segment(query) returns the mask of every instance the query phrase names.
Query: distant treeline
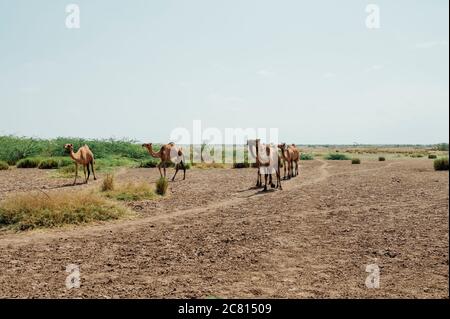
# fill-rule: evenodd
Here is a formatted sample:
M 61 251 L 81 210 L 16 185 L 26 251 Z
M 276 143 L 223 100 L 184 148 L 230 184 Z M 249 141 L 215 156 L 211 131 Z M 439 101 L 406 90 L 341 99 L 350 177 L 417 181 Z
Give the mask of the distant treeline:
M 0 160 L 5 161 L 11 165 L 15 165 L 20 159 L 31 157 L 42 157 L 67 156 L 67 152 L 64 148 L 64 144 L 73 144 L 76 150 L 85 144 L 89 146 L 97 158 L 103 158 L 114 155 L 136 159 L 143 159 L 148 157 L 148 152 L 139 145 L 137 141 L 126 139 L 119 140 L 111 139 L 101 139 L 65 138 L 61 137 L 53 139 L 41 139 L 24 137 L 8 136 L 0 136 Z
M 0 136 L 0 161 L 4 161 L 11 165 L 15 165 L 21 159 L 32 157 L 47 157 L 66 156 L 68 155 L 64 147 L 65 144 L 73 144 L 75 149 L 77 149 L 85 144 L 89 145 L 96 158 L 104 158 L 112 156 L 124 157 L 136 160 L 148 159 L 148 153 L 137 141 L 130 139 L 89 139 L 60 137 L 53 139 L 45 139 L 11 136 Z M 441 143 L 434 145 L 402 145 L 398 144 L 394 145 L 365 145 L 361 144 L 337 145 L 330 144 L 316 145 L 302 145 L 300 146 L 313 147 L 336 148 L 349 147 L 367 148 L 372 147 L 404 147 L 431 148 L 440 151 L 449 151 L 449 143 Z M 155 145 L 155 151 L 159 150 L 159 145 Z M 206 145 L 201 145 L 202 151 Z

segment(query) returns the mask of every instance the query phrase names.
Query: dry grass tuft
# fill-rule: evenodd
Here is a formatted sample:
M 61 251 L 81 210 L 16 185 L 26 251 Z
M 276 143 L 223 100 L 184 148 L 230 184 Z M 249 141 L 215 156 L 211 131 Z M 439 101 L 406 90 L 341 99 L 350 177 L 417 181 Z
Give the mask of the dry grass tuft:
M 102 183 L 101 190 L 102 192 L 113 191 L 114 189 L 114 175 L 112 174 L 106 174 L 106 175 Z
M 106 197 L 115 199 L 121 201 L 136 201 L 149 199 L 148 200 L 155 198 L 155 194 L 152 188 L 148 184 L 144 183 L 128 183 L 126 184 L 122 184 L 115 187 L 114 186 L 114 190 L 104 192 Z
M 166 194 L 168 187 L 168 182 L 166 178 L 162 177 L 156 182 L 156 193 L 162 196 L 163 196 Z
M 19 194 L 9 197 L 0 203 L 0 228 L 7 228 L 20 231 L 38 228 L 48 228 L 62 226 L 68 224 L 82 224 L 97 221 L 104 221 L 113 219 L 117 219 L 126 214 L 126 209 L 95 194 L 86 192 L 72 192 L 66 191 L 51 194 L 39 193 L 33 193 Z

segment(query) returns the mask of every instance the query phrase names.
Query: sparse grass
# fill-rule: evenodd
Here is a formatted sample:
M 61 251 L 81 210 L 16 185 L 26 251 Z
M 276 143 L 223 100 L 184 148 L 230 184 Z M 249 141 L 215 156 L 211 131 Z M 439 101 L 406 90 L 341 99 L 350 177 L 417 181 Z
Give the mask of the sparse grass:
M 361 164 L 361 160 L 358 158 L 353 158 L 351 163 L 354 164 Z
M 8 163 L 4 162 L 5 161 L 0 161 L 0 170 L 8 170 L 9 168 L 9 167 Z
M 203 169 L 221 168 L 226 168 L 227 166 L 227 164 L 219 163 L 193 163 L 192 166 L 196 168 Z
M 378 161 L 386 161 L 386 158 L 381 156 L 379 158 L 378 156 Z
M 46 228 L 57 227 L 69 224 L 82 224 L 95 221 L 104 221 L 113 219 L 117 219 L 126 214 L 126 209 L 95 194 L 86 192 L 76 192 L 62 191 L 54 194 L 34 193 L 19 194 L 9 197 L 0 203 L 0 228 L 5 228 L 20 231 L 38 228 Z
M 113 190 L 107 191 L 104 192 L 105 196 L 109 198 L 115 199 L 121 201 L 137 201 L 141 200 L 152 199 L 155 197 L 155 193 L 149 185 L 145 183 L 126 183 L 128 184 L 123 184 L 115 186 Z
M 41 169 L 57 169 L 59 166 L 59 162 L 55 159 L 51 159 L 52 158 L 48 159 L 42 160 L 39 162 L 38 168 Z
M 435 159 L 434 162 L 434 168 L 436 171 L 440 171 L 449 170 L 449 161 L 448 157 L 444 157 L 444 158 Z
M 327 160 L 350 160 L 350 159 L 347 155 L 339 153 L 330 153 L 324 158 Z
M 112 174 L 106 174 L 105 178 L 104 178 L 102 183 L 101 190 L 102 192 L 113 191 L 114 189 L 114 175 Z
M 437 155 L 433 154 L 429 154 L 428 157 L 430 159 L 437 159 Z
M 156 183 L 156 193 L 162 196 L 163 196 L 166 194 L 168 187 L 168 182 L 166 178 L 162 177 L 161 178 L 160 177 Z
M 300 156 L 300 160 L 314 160 L 314 158 L 313 154 L 307 153 L 302 153 Z

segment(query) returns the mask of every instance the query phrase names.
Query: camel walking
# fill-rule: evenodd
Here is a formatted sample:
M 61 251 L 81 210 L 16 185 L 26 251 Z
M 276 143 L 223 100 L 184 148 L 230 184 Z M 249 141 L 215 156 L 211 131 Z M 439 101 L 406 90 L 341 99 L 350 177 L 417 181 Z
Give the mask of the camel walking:
M 163 175 L 161 169 L 162 165 L 164 173 L 164 178 L 166 178 L 166 168 L 167 164 L 171 163 L 175 163 L 175 173 L 172 179 L 173 182 L 180 168 L 180 166 L 183 171 L 183 180 L 185 180 L 186 171 L 185 160 L 183 152 L 181 148 L 177 148 L 174 143 L 164 144 L 157 153 L 153 150 L 152 143 L 146 143 L 141 146 L 146 148 L 151 156 L 155 158 L 160 158 L 161 160 L 157 167 L 158 167 L 161 178 Z
M 280 149 L 283 161 L 284 172 L 284 176 L 283 179 L 289 179 L 298 175 L 298 164 L 300 156 L 300 152 L 294 144 L 287 146 L 286 147 L 286 143 L 283 143 L 278 145 L 279 150 Z M 287 177 L 286 175 L 286 170 L 288 173 Z
M 269 183 L 272 188 L 276 188 L 282 190 L 280 171 L 281 159 L 278 153 L 277 148 L 271 145 L 265 145 L 260 143 L 260 139 L 250 140 L 247 142 L 251 156 L 256 159 L 257 173 L 257 180 L 256 187 L 262 187 L 262 174 L 265 178 L 264 191 L 267 191 L 267 183 L 269 178 Z M 277 184 L 273 184 L 272 175 L 274 171 L 277 179 Z
M 293 166 L 294 172 L 293 171 L 293 176 L 298 176 L 299 165 L 300 157 L 300 150 L 295 146 L 297 145 L 293 144 L 289 146 L 288 149 L 290 149 L 292 153 L 291 158 Z
M 76 181 L 78 176 L 78 166 L 79 164 L 83 166 L 83 168 L 85 179 L 85 183 L 89 183 L 88 182 L 90 175 L 90 166 L 95 180 L 97 179 L 95 174 L 94 165 L 95 162 L 94 155 L 87 145 L 81 146 L 75 154 L 73 148 L 73 144 L 67 144 L 63 147 L 70 152 L 70 157 L 74 160 L 75 166 L 75 177 L 73 185 L 76 185 Z M 87 170 L 87 177 L 86 174 L 86 168 Z

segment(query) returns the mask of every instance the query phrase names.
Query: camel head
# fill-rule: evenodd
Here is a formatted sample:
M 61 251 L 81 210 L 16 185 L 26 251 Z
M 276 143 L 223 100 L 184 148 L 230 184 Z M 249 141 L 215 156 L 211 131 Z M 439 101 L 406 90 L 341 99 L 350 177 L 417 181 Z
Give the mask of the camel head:
M 65 144 L 64 149 L 68 150 L 69 152 L 72 151 L 73 151 L 73 144 Z
M 141 147 L 144 147 L 148 149 L 152 147 L 152 143 L 145 143 L 141 145 L 143 146 Z
M 286 148 L 286 143 L 281 143 L 283 144 L 278 144 L 278 148 L 282 151 L 284 151 Z

